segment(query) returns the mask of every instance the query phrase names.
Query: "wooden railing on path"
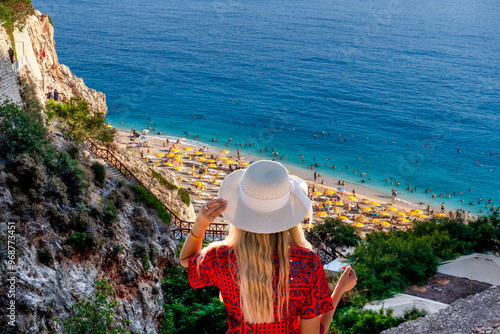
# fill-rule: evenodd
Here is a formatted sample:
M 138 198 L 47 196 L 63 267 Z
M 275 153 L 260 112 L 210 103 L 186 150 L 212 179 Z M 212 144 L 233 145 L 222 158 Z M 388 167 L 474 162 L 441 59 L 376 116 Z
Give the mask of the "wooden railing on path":
M 127 178 L 131 178 L 138 184 L 145 189 L 151 192 L 143 183 L 140 179 L 139 179 L 111 152 L 106 148 L 100 147 L 91 141 L 87 140 L 90 146 L 90 151 L 95 154 L 96 157 L 104 159 L 108 161 L 123 175 Z M 305 231 L 305 235 L 307 239 L 313 246 L 323 262 L 324 263 L 328 263 L 334 260 L 338 257 L 343 257 L 343 255 L 334 249 L 326 245 L 324 241 L 320 239 L 309 231 Z M 172 223 L 174 226 L 170 231 L 170 235 L 173 240 L 179 240 L 186 237 L 189 233 L 194 222 L 189 222 L 180 218 L 161 201 L 160 201 L 172 217 Z M 221 240 L 227 235 L 228 229 L 228 225 L 223 223 L 212 223 L 207 231 L 206 229 L 205 237 L 214 240 Z
M 106 148 L 100 147 L 88 139 L 87 141 L 90 146 L 90 151 L 95 154 L 96 157 L 104 159 L 108 161 L 123 175 L 127 178 L 131 178 L 138 184 L 145 189 L 151 192 L 140 179 L 139 179 L 127 168 L 125 164 L 118 159 L 115 155 Z M 170 235 L 173 240 L 179 240 L 186 237 L 189 233 L 194 222 L 189 222 L 180 218 L 161 201 L 160 201 L 171 216 L 174 227 L 171 228 Z M 213 240 L 220 240 L 226 236 L 228 228 L 227 224 L 219 223 L 212 223 L 206 232 L 205 236 Z

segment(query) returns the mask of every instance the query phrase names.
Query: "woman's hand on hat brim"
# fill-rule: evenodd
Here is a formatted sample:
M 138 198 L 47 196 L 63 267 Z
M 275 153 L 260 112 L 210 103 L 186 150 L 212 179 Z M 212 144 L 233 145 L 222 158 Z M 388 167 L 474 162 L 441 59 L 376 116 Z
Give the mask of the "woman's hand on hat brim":
M 201 207 L 196 220 L 197 222 L 207 228 L 227 207 L 227 202 L 221 198 L 217 198 L 207 202 Z

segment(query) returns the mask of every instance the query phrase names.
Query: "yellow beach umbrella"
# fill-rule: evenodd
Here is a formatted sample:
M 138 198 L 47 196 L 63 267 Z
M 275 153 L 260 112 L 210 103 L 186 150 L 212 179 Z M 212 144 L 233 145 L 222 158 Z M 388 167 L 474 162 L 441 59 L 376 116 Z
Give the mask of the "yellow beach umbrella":
M 221 153 L 226 154 L 230 152 L 229 150 L 222 150 Z
M 232 160 L 224 160 L 224 163 L 229 164 L 235 164 L 238 163 Z
M 316 191 L 311 194 L 316 195 L 322 195 L 324 194 L 318 191 Z
M 406 215 L 411 216 L 418 216 L 419 214 L 415 212 L 411 212 L 413 211 L 410 212 Z
M 245 162 L 241 163 L 240 162 L 239 166 L 244 167 L 250 166 L 249 165 L 249 164 Z
M 147 163 L 149 161 L 149 157 L 146 156 L 145 159 Z
M 220 177 L 219 172 L 216 173 L 216 174 L 217 179 L 218 178 Z
M 376 213 L 379 215 L 385 216 L 390 214 L 387 213 L 389 212 L 384 211 L 380 211 Z
M 170 151 L 173 152 L 179 152 L 179 149 L 175 148 L 170 148 Z
M 184 147 L 183 150 L 186 151 L 190 151 L 194 149 L 190 147 L 189 147 Z
M 343 220 L 348 220 L 348 217 L 344 216 L 340 216 L 339 218 L 338 216 L 338 219 Z
M 175 166 L 177 167 L 173 167 L 173 169 L 180 171 L 184 170 L 183 169 L 183 167 Z
M 193 181 L 193 184 L 199 186 L 203 185 L 203 183 L 199 181 Z
M 422 214 L 418 215 L 418 218 L 426 219 L 429 218 L 425 215 Z
M 168 166 L 172 166 L 174 165 L 170 162 L 164 162 L 164 165 Z
M 389 206 L 391 207 L 387 207 L 386 210 L 393 211 L 397 211 L 397 209 L 393 207 Z
M 163 157 L 166 155 L 162 153 L 156 153 L 155 156 L 159 157 Z
M 183 154 L 177 153 L 179 154 L 175 154 L 175 157 L 182 157 L 180 158 L 184 157 Z
M 151 153 L 151 149 L 149 148 L 148 147 L 147 153 Z
M 414 209 L 410 210 L 413 212 L 420 213 L 418 214 L 423 213 L 423 211 L 419 209 Z
M 334 200 L 333 205 L 343 205 L 345 204 L 341 201 L 335 201 Z
M 208 164 L 207 166 L 212 168 L 216 168 L 218 166 L 214 164 Z
M 363 200 L 362 202 L 367 204 L 371 204 L 371 201 L 369 200 Z
M 225 160 L 230 158 L 223 156 L 218 157 L 219 160 Z
M 371 205 L 378 206 L 379 206 L 381 205 L 377 202 L 371 202 Z
M 365 208 L 361 208 L 360 211 L 363 212 L 369 212 L 373 210 L 369 207 L 363 207 Z
M 204 157 L 198 157 L 197 159 L 198 161 L 202 161 L 202 162 L 206 160 Z
M 214 178 L 212 183 L 215 184 L 217 184 L 217 182 L 216 178 Z
M 175 157 L 175 153 L 169 153 L 165 156 L 170 157 Z
M 199 155 L 203 155 L 203 152 L 199 151 L 196 151 L 192 154 Z
M 182 181 L 182 178 L 179 174 L 178 181 Z
M 180 158 L 174 158 L 173 161 L 180 162 L 183 160 Z
M 444 213 L 439 213 L 434 216 L 439 217 L 443 217 L 443 218 L 448 216 Z
M 380 221 L 381 220 L 377 219 L 373 218 L 375 219 L 370 219 L 370 222 L 373 223 L 379 223 Z
M 381 224 L 385 226 L 390 226 L 391 224 L 390 223 L 386 221 L 382 221 Z
M 397 220 L 400 221 L 405 222 L 409 222 L 409 220 L 407 218 L 403 217 L 398 217 Z
M 354 220 L 355 222 L 364 223 L 365 221 L 365 217 L 361 215 L 359 216 Z
M 399 212 L 396 212 L 396 214 L 402 217 L 407 217 L 406 213 L 401 211 L 397 211 Z
M 364 224 L 360 223 L 357 223 L 353 224 L 353 225 L 360 228 L 364 227 Z
M 316 212 L 315 215 L 321 217 L 326 217 L 327 215 L 327 213 L 325 212 Z
M 206 161 L 211 162 L 216 162 L 216 160 L 214 159 L 209 159 Z
M 350 200 L 354 201 L 358 201 L 358 199 L 354 196 L 347 196 Z
M 199 176 L 199 180 L 203 180 L 203 178 L 201 174 Z
M 334 213 L 338 213 L 339 211 L 338 212 L 338 207 L 335 207 L 334 209 Z
M 156 160 L 155 163 L 156 166 L 159 166 L 160 164 L 159 160 Z
M 330 195 L 336 194 L 335 193 L 335 191 L 331 190 L 327 190 L 326 189 L 325 194 Z
M 324 201 L 323 204 L 327 205 L 331 205 L 334 203 L 332 201 L 328 200 L 326 201 Z
M 199 191 L 197 194 L 197 197 L 201 198 L 199 197 L 201 197 L 201 193 Z
M 111 128 L 112 128 L 112 125 L 108 124 L 107 123 L 106 127 Z

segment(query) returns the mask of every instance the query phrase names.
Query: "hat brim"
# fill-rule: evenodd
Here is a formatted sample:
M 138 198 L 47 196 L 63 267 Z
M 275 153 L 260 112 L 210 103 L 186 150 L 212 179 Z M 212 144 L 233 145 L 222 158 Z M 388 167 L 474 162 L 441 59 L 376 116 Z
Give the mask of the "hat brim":
M 241 229 L 249 232 L 265 234 L 275 233 L 287 230 L 295 226 L 304 220 L 307 211 L 303 204 L 298 197 L 291 193 L 289 202 L 284 206 L 276 211 L 268 212 L 260 212 L 249 208 L 241 201 L 239 193 L 240 186 L 240 182 L 245 170 L 236 170 L 224 179 L 220 187 L 218 197 L 228 201 L 227 208 L 222 215 L 232 224 Z

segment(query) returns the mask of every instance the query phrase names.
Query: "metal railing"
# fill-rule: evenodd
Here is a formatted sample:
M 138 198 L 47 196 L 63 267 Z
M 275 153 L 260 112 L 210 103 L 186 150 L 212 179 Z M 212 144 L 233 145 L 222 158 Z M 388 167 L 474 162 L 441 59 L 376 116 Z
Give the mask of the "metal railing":
M 329 263 L 339 257 L 346 257 L 343 255 L 335 249 L 334 249 L 329 246 L 322 240 L 308 230 L 304 231 L 306 239 L 308 240 L 316 251 L 323 263 L 325 264 Z
M 138 184 L 145 189 L 151 192 L 148 187 L 128 169 L 126 165 L 119 160 L 115 155 L 106 148 L 100 147 L 91 141 L 87 140 L 90 146 L 90 151 L 95 154 L 96 157 L 105 159 L 111 163 L 124 177 L 133 179 Z M 173 240 L 179 240 L 186 237 L 189 233 L 194 222 L 189 222 L 180 218 L 161 201 L 160 201 L 172 218 L 172 224 L 176 227 L 171 228 L 170 235 Z M 220 240 L 227 234 L 228 228 L 228 224 L 218 223 L 212 223 L 206 232 L 205 237 L 214 240 Z

